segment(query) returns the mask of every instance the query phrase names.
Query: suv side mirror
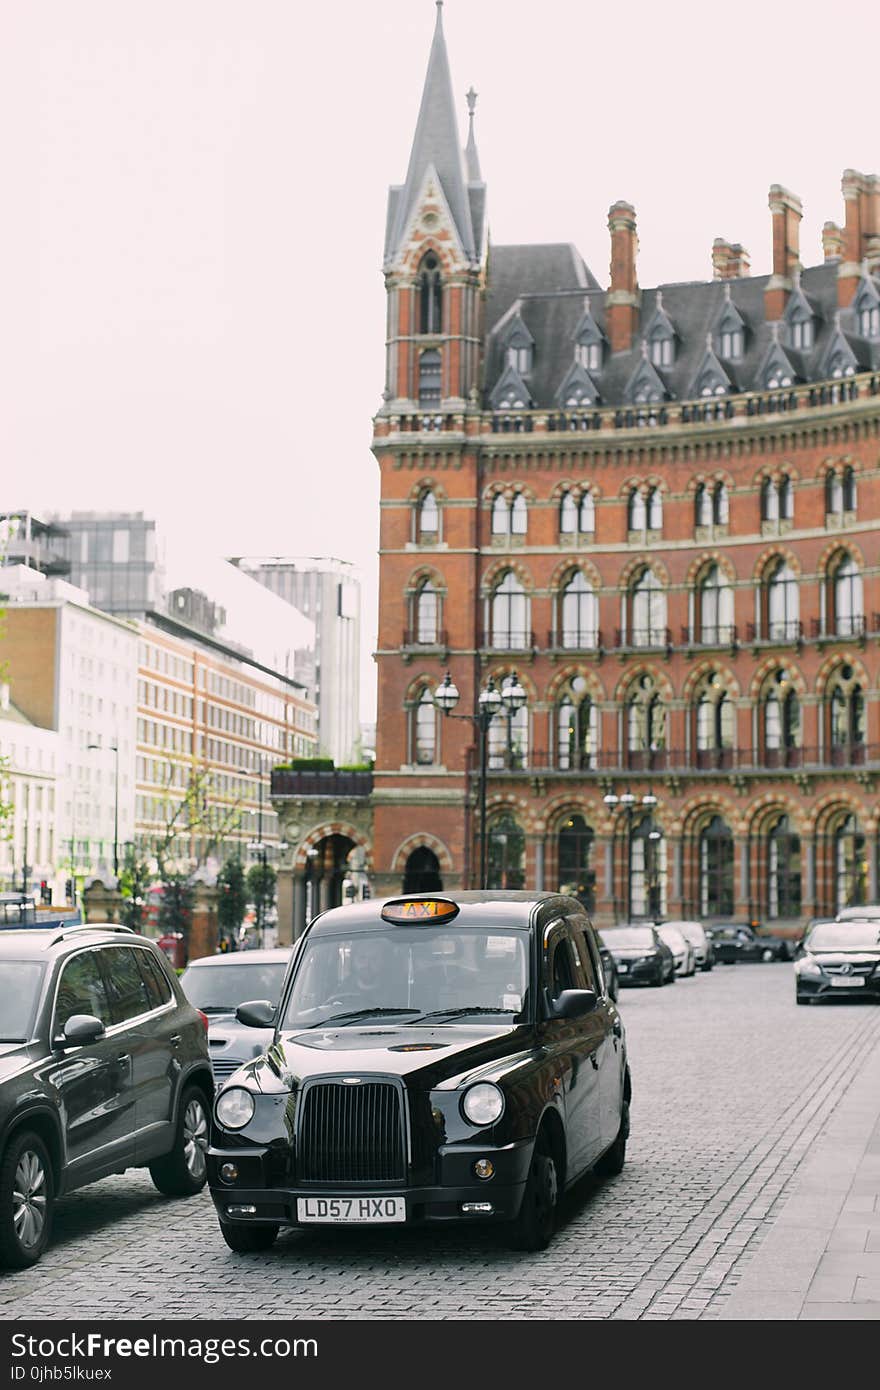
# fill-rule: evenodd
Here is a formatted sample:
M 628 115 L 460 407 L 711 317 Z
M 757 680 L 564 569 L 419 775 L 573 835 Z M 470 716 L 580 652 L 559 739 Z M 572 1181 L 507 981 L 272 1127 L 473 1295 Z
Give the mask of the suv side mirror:
M 277 1007 L 268 1000 L 255 1000 L 244 1002 L 237 1007 L 235 1015 L 237 1020 L 244 1025 L 259 1028 L 275 1027 Z
M 82 1046 L 96 1041 L 105 1034 L 105 1024 L 95 1016 L 80 1014 L 74 1014 L 69 1017 L 65 1024 L 62 1035 L 56 1039 L 56 1045 L 63 1048 L 67 1047 Z
M 576 1020 L 590 1013 L 597 1007 L 598 997 L 595 991 L 587 989 L 566 989 L 556 999 L 549 1001 L 551 1017 L 558 1019 Z

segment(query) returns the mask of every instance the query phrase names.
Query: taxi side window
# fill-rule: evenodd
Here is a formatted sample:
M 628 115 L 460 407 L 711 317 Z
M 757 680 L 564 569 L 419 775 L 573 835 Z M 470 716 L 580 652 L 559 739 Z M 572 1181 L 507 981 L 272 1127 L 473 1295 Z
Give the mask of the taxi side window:
M 57 995 L 52 1033 L 53 1038 L 61 1034 L 69 1018 L 77 1014 L 89 1015 L 99 1018 L 106 1028 L 112 1023 L 110 1004 L 103 977 L 99 969 L 95 951 L 89 951 L 76 955 L 63 966 Z
M 556 1000 L 564 990 L 576 988 L 572 944 L 566 932 L 557 930 L 548 944 L 545 954 L 545 977 L 546 987 L 551 998 Z

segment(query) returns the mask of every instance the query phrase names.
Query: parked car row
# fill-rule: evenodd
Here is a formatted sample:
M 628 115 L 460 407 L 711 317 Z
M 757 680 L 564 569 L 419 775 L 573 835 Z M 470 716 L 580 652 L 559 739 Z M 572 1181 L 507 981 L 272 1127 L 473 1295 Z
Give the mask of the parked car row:
M 623 985 L 647 984 L 657 987 L 674 982 L 677 977 L 693 977 L 697 970 L 708 971 L 712 969 L 715 959 L 713 940 L 698 921 L 671 921 L 662 923 L 638 922 L 602 929 L 599 934 L 603 946 L 613 958 L 619 983 Z

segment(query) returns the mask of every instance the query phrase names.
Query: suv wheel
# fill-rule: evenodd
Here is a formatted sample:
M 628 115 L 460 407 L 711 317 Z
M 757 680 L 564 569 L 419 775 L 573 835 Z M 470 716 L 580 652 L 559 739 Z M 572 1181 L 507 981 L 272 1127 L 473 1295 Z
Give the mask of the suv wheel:
M 220 1221 L 221 1233 L 228 1247 L 238 1253 L 251 1253 L 265 1250 L 271 1247 L 277 1237 L 279 1229 L 278 1225 L 240 1226 Z
M 539 1135 L 533 1154 L 518 1216 L 511 1224 L 510 1243 L 513 1249 L 524 1251 L 537 1251 L 545 1249 L 551 1240 L 555 1225 L 558 1197 L 558 1182 L 556 1164 L 551 1154 L 542 1145 L 546 1143 L 546 1134 Z
M 199 1087 L 189 1086 L 184 1091 L 180 1101 L 174 1146 L 169 1153 L 149 1165 L 150 1176 L 158 1190 L 168 1196 L 187 1196 L 196 1194 L 205 1186 L 207 1171 L 205 1152 L 208 1141 L 208 1108 L 204 1093 Z
M 11 1140 L 0 1165 L 0 1263 L 8 1268 L 25 1268 L 37 1263 L 48 1244 L 53 1206 L 53 1173 L 47 1149 L 41 1138 L 33 1132 L 23 1132 Z

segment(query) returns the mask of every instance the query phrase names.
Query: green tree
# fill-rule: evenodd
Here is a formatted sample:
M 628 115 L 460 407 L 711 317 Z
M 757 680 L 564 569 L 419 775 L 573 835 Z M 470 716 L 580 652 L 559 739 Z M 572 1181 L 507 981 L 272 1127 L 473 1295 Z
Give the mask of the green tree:
M 123 924 L 138 932 L 142 931 L 147 912 L 149 891 L 152 883 L 152 876 L 147 863 L 138 859 L 134 844 L 126 844 L 123 863 L 119 881 L 119 885 L 123 900 L 120 915 Z
M 169 871 L 163 876 L 161 901 L 158 916 L 160 935 L 176 932 L 181 932 L 183 939 L 183 959 L 186 964 L 189 958 L 189 945 L 193 914 L 195 894 L 194 885 L 187 874 L 177 871 Z
M 276 888 L 276 872 L 273 866 L 261 861 L 251 866 L 247 873 L 247 889 L 255 910 L 256 926 L 260 943 L 263 944 L 266 915 L 275 902 Z
M 221 940 L 236 939 L 247 908 L 248 895 L 243 864 L 238 856 L 232 856 L 225 861 L 217 876 L 218 903 L 217 910 Z

